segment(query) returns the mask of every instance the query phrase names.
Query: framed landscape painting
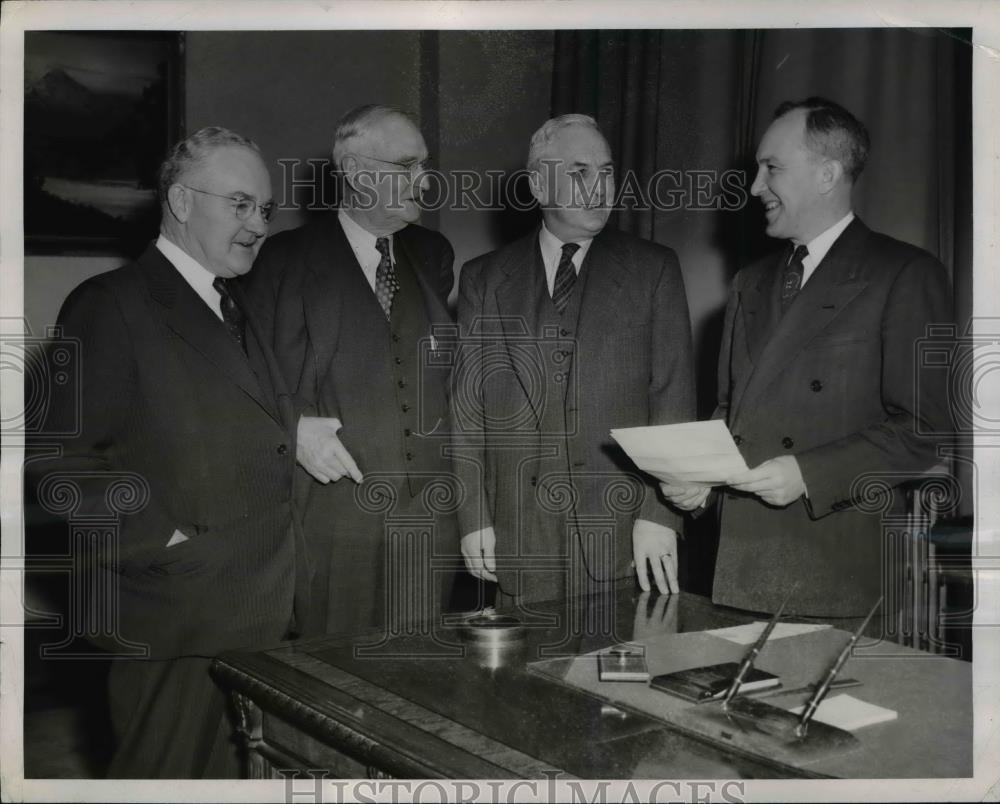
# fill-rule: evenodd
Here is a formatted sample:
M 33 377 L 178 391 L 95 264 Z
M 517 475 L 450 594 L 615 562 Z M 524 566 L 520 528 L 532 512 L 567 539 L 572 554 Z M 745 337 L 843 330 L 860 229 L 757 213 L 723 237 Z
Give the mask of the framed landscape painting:
M 182 134 L 182 34 L 173 32 L 98 31 L 90 32 L 31 31 L 25 33 L 24 178 L 24 229 L 26 254 L 129 253 L 155 236 L 159 218 L 156 197 L 156 171 L 168 148 Z

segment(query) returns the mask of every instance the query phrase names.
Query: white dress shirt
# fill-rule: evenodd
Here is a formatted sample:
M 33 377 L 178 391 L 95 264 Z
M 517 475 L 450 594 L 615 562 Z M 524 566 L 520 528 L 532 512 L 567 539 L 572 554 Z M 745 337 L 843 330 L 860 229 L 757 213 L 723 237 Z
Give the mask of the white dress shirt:
M 852 210 L 846 216 L 805 245 L 808 250 L 808 254 L 803 260 L 803 271 L 802 286 L 806 283 L 828 252 L 837 239 L 855 218 Z M 794 244 L 800 244 L 793 240 Z
M 338 213 L 338 220 L 362 270 L 373 292 L 375 293 L 377 268 L 382 258 L 381 254 L 376 247 L 376 236 L 366 230 L 351 218 L 344 210 L 340 209 Z M 395 264 L 394 245 L 394 236 L 389 235 L 390 256 Z
M 157 248 L 163 255 L 176 269 L 196 293 L 220 320 L 224 320 L 221 311 L 221 296 L 212 285 L 217 275 L 210 272 L 186 252 L 164 236 L 160 234 L 155 244 Z
M 562 255 L 562 248 L 566 244 L 549 231 L 543 222 L 539 235 L 539 243 L 545 271 L 548 290 L 550 297 L 553 292 L 556 274 Z M 592 242 L 592 238 L 576 242 L 580 247 L 571 259 L 578 277 L 578 275 L 587 252 Z

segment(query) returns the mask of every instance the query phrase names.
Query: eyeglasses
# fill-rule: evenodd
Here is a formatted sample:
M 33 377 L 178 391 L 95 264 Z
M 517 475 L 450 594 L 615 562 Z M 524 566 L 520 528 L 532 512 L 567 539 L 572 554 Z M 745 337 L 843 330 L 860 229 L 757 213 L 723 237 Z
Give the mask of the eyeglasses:
M 400 162 L 384 159 L 367 154 L 359 153 L 357 155 L 379 162 L 397 167 L 403 171 L 408 172 L 411 176 L 415 173 L 421 173 L 427 170 L 432 161 L 430 157 L 420 160 L 413 160 L 406 162 Z
M 232 208 L 237 220 L 246 221 L 259 209 L 262 220 L 267 224 L 272 217 L 277 205 L 272 201 L 262 205 L 252 197 L 239 194 L 230 196 L 213 193 L 186 185 L 180 184 L 188 189 L 202 194 L 232 201 Z

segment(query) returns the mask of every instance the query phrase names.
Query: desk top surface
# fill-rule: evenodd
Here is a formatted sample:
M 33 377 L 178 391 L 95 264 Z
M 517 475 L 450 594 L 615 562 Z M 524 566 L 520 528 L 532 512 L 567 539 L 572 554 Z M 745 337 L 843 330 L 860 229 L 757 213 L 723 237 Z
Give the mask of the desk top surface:
M 858 730 L 859 748 L 828 760 L 791 763 L 764 750 L 748 753 L 700 737 L 685 726 L 684 717 L 652 717 L 628 705 L 628 695 L 612 695 L 615 705 L 555 680 L 560 673 L 537 673 L 538 661 L 579 655 L 620 642 L 654 640 L 662 647 L 668 634 L 681 634 L 675 645 L 702 653 L 705 645 L 688 634 L 751 621 L 755 618 L 685 593 L 668 598 L 640 595 L 624 587 L 613 597 L 579 606 L 569 615 L 565 604 L 549 603 L 518 613 L 527 634 L 513 649 L 494 651 L 469 647 L 455 626 L 383 639 L 380 635 L 338 636 L 288 643 L 270 649 L 225 653 L 216 663 L 216 676 L 227 686 L 248 695 L 263 708 L 323 740 L 333 730 L 384 747 L 398 775 L 468 778 L 537 778 L 556 773 L 581 778 L 773 778 L 804 776 L 863 778 L 962 777 L 972 773 L 972 680 L 970 664 L 906 649 L 892 643 L 870 644 L 864 659 L 853 658 L 843 672 L 864 682 L 851 693 L 900 712 L 898 720 Z M 764 664 L 767 654 L 798 676 L 827 661 L 838 631 L 788 638 L 768 644 L 758 663 Z M 707 654 L 671 660 L 687 666 L 738 658 L 746 648 L 716 638 Z M 799 699 L 772 699 L 784 707 L 804 702 Z M 812 654 L 812 663 L 794 659 Z

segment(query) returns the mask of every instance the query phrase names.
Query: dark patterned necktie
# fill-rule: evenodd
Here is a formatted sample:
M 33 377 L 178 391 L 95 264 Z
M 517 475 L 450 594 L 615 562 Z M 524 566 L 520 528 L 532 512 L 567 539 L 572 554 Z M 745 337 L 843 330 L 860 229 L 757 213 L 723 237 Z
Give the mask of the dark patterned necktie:
M 226 327 L 246 354 L 245 325 L 245 315 L 234 299 L 228 285 L 228 280 L 221 277 L 216 277 L 213 282 L 213 286 L 220 295 L 220 308 Z
M 781 310 L 784 314 L 801 289 L 804 271 L 803 260 L 809 253 L 807 247 L 799 244 L 795 249 L 784 269 L 781 296 Z
M 574 287 L 577 276 L 572 260 L 575 253 L 581 247 L 577 243 L 567 243 L 562 248 L 562 255 L 555 276 L 552 295 L 552 301 L 558 313 L 562 314 L 566 307 Z
M 399 288 L 399 284 L 394 269 L 391 256 L 389 237 L 378 237 L 376 241 L 376 249 L 381 253 L 381 259 L 376 271 L 375 288 L 375 293 L 387 319 L 390 319 L 393 299 Z

